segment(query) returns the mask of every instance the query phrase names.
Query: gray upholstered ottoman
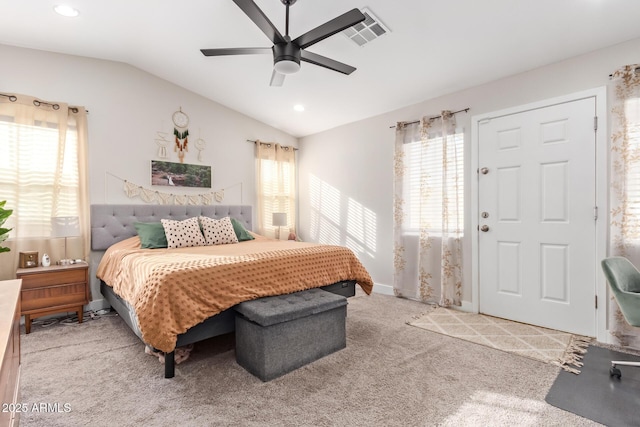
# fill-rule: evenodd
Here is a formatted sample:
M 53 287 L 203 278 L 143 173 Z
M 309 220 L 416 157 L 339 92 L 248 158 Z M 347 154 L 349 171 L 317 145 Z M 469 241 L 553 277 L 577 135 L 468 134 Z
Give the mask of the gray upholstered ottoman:
M 265 382 L 285 374 L 329 354 L 346 347 L 346 337 L 345 322 L 347 301 L 345 297 L 318 289 L 311 289 L 291 294 L 262 298 L 241 303 L 235 307 L 236 313 L 236 361 L 247 370 Z

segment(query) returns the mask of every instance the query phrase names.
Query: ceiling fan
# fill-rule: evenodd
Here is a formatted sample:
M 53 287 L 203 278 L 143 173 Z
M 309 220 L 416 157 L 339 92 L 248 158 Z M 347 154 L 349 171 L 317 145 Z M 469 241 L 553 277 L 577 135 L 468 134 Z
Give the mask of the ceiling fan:
M 236 48 L 200 49 L 205 56 L 260 54 L 273 53 L 274 65 L 270 86 L 282 86 L 286 74 L 296 73 L 300 68 L 300 61 L 306 62 L 333 70 L 347 75 L 352 73 L 356 68 L 323 56 L 304 50 L 308 47 L 319 42 L 364 20 L 365 16 L 356 8 L 337 17 L 307 32 L 292 40 L 289 34 L 289 7 L 295 4 L 297 0 L 280 0 L 286 7 L 286 18 L 285 35 L 283 36 L 255 3 L 251 0 L 232 0 L 267 36 L 274 45 L 270 48 Z

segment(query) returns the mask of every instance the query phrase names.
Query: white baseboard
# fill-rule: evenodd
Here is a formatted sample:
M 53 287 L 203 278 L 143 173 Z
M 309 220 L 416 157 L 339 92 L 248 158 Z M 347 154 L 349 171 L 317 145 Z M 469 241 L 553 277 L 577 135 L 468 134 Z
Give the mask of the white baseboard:
M 373 292 L 376 293 L 393 296 L 394 295 L 393 288 L 392 286 L 374 283 Z
M 473 313 L 474 312 L 472 303 L 469 301 L 461 301 L 461 306 L 459 307 L 457 307 L 460 311 Z
M 470 313 L 477 313 L 473 308 L 473 304 L 469 301 L 461 301 L 461 306 L 453 306 L 448 307 L 449 309 Z
M 110 305 L 106 299 L 101 299 L 97 300 L 94 300 L 89 302 L 89 304 L 85 306 L 85 311 L 90 311 L 88 310 L 95 311 L 110 308 Z
M 393 287 L 389 285 L 374 283 L 373 292 L 376 293 L 386 295 L 394 296 Z M 451 306 L 450 308 L 465 312 L 474 312 L 472 303 L 469 301 L 462 301 L 460 306 Z

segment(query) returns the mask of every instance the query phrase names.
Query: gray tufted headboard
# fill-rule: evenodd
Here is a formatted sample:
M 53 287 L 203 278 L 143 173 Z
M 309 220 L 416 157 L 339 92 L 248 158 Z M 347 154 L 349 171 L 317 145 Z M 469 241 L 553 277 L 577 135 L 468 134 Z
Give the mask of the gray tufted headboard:
M 137 204 L 133 205 L 97 205 L 91 205 L 91 248 L 95 251 L 103 251 L 113 244 L 133 236 L 138 235 L 133 224 L 137 222 L 159 222 L 161 218 L 177 220 L 182 220 L 196 216 L 207 216 L 217 219 L 229 216 L 239 220 L 247 230 L 252 230 L 252 207 L 248 205 L 144 205 Z

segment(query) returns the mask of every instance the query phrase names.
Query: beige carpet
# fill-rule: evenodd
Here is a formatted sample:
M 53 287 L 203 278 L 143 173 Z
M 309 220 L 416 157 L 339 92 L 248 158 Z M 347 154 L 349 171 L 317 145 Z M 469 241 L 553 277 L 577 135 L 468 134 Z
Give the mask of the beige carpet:
M 347 322 L 347 348 L 265 384 L 236 364 L 233 336 L 219 337 L 196 345 L 189 359 L 176 367 L 176 378 L 165 380 L 159 359 L 145 354 L 143 345 L 119 317 L 100 318 L 76 325 L 35 326 L 29 335 L 22 335 L 22 403 L 34 403 L 69 404 L 70 412 L 27 412 L 21 416 L 20 427 L 185 426 L 240 426 L 244 427 L 283 426 L 364 426 L 594 426 L 598 424 L 547 404 L 544 400 L 560 369 L 555 366 L 406 325 L 406 321 L 425 310 L 425 305 L 413 301 L 376 294 L 367 296 L 360 294 L 349 299 Z
M 419 316 L 407 324 L 423 329 L 447 335 L 515 354 L 559 366 L 568 371 L 579 374 L 579 369 L 582 365 L 582 358 L 592 338 L 590 338 L 559 331 L 480 314 L 468 313 L 457 310 L 438 307 L 431 311 Z

